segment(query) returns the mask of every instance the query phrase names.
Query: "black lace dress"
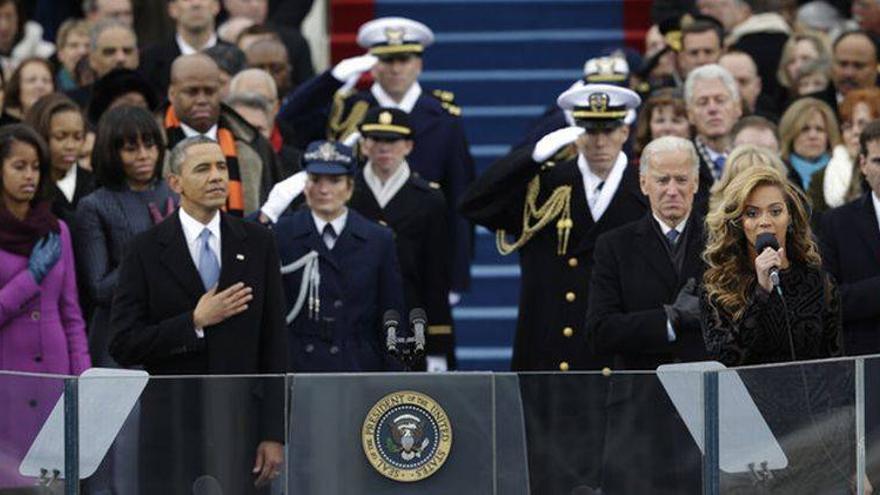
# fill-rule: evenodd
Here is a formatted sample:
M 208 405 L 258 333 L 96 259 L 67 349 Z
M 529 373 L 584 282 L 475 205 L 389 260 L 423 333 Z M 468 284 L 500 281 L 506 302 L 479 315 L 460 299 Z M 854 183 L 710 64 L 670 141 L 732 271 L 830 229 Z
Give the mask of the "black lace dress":
M 709 355 L 728 366 L 776 363 L 786 361 L 825 358 L 843 355 L 839 293 L 836 286 L 824 272 L 817 268 L 798 266 L 793 266 L 780 273 L 780 284 L 783 289 L 783 298 L 776 293 L 769 293 L 756 284 L 752 290 L 745 312 L 741 318 L 735 321 L 704 294 L 701 301 L 703 335 Z
M 773 478 L 763 484 L 768 493 L 797 494 L 848 494 L 855 477 L 855 423 L 854 364 L 848 360 L 821 363 L 742 369 L 737 372 L 787 457 L 788 467 L 772 471 Z M 703 293 L 701 299 L 703 334 L 709 355 L 728 366 L 754 365 L 786 362 L 834 357 L 842 355 L 840 300 L 837 288 L 829 276 L 816 267 L 794 266 L 780 273 L 783 298 L 756 285 L 752 290 L 745 313 L 735 321 Z M 752 475 L 721 473 L 722 494 L 758 493 Z

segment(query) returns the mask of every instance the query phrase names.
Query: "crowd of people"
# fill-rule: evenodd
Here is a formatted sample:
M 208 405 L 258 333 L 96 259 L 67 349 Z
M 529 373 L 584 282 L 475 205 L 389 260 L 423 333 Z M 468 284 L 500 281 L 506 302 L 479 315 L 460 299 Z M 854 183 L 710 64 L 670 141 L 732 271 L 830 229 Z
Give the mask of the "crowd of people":
M 141 367 L 155 375 L 414 370 L 446 371 L 456 369 L 452 307 L 468 288 L 474 223 L 494 231 L 501 254 L 519 253 L 522 283 L 512 366 L 515 371 L 652 370 L 663 364 L 714 359 L 731 366 L 880 353 L 880 89 L 877 75 L 880 3 L 856 0 L 851 12 L 818 0 L 800 6 L 773 0 L 698 0 L 688 9 L 662 9 L 646 34 L 644 54 L 614 47 L 586 61 L 584 71 L 508 153 L 477 176 L 453 94 L 421 87 L 422 55 L 434 41 L 431 28 L 411 19 L 382 17 L 360 26 L 357 42 L 365 51 L 315 76 L 307 43 L 295 23 L 282 23 L 269 8 L 298 10 L 300 2 L 167 0 L 173 35 L 139 42 L 139 12 L 130 0 L 86 0 L 80 17 L 43 27 L 18 0 L 0 0 L 0 56 L 3 91 L 0 146 L 0 370 L 78 375 L 90 367 Z M 521 387 L 540 407 L 526 408 L 531 482 L 545 493 L 568 493 L 580 486 L 602 486 L 606 493 L 697 493 L 693 452 L 660 440 L 634 450 L 633 424 L 679 434 L 684 428 L 657 384 L 626 384 L 628 402 L 596 400 L 619 394 L 626 377 L 548 390 L 535 381 Z M 244 436 L 258 461 L 216 474 L 239 494 L 277 478 L 283 459 L 283 397 L 267 392 L 243 401 L 260 420 Z M 21 459 L 54 401 L 27 387 L 0 387 L 2 458 Z M 386 340 L 382 314 L 406 315 L 420 307 L 427 315 L 425 357 L 403 359 Z M 176 456 L 143 455 L 140 484 L 146 494 L 192 482 L 211 462 L 172 471 Z M 149 411 L 193 390 L 148 389 L 142 417 L 143 445 L 188 422 L 184 410 L 159 415 Z M 589 429 L 594 447 L 580 454 L 577 468 L 560 471 L 588 434 L 564 434 L 574 428 Z M 208 426 L 196 425 L 178 439 L 181 452 L 195 447 Z M 119 482 L 111 461 L 96 476 L 95 491 Z M 15 466 L 0 467 L 0 486 L 22 483 Z M 852 480 L 828 479 L 829 491 Z M 627 470 L 642 464 L 638 478 Z

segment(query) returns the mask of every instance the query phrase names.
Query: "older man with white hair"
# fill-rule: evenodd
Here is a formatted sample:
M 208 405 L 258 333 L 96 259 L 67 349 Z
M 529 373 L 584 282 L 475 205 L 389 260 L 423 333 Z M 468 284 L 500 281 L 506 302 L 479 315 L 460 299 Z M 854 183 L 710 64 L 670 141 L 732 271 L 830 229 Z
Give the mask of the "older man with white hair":
M 651 211 L 638 220 L 607 232 L 597 240 L 590 283 L 587 319 L 587 339 L 596 353 L 614 355 L 614 370 L 653 370 L 663 364 L 707 359 L 700 324 L 697 288 L 703 269 L 701 254 L 704 249 L 701 214 L 694 210 L 694 199 L 699 187 L 699 163 L 695 147 L 689 140 L 667 135 L 652 141 L 643 151 L 640 163 L 640 188 L 649 199 Z M 631 376 L 613 375 L 610 389 L 628 389 L 627 400 L 609 402 L 603 461 L 603 490 L 609 493 L 657 493 L 661 494 L 700 493 L 700 453 L 695 444 L 681 441 L 688 438 L 687 431 L 656 380 L 632 380 Z M 633 476 L 631 468 L 639 464 L 639 476 Z M 648 429 L 637 425 L 652 425 Z
M 250 108 L 239 113 L 247 120 L 251 114 L 256 118 L 260 118 L 260 111 L 256 96 L 264 100 L 268 108 L 266 115 L 267 122 L 266 135 L 273 149 L 280 157 L 285 168 L 289 168 L 289 161 L 294 159 L 298 160 L 308 143 L 305 137 L 298 134 L 291 126 L 276 118 L 280 108 L 280 101 L 278 97 L 277 86 L 273 77 L 265 70 L 254 68 L 250 68 L 241 71 L 230 80 L 228 100 L 238 102 L 238 107 L 231 105 L 237 110 L 242 107 Z
M 690 73 L 685 83 L 685 99 L 688 118 L 696 133 L 694 140 L 700 163 L 699 177 L 700 189 L 695 201 L 696 208 L 704 212 L 708 201 L 708 192 L 712 184 L 721 176 L 731 143 L 731 130 L 742 114 L 742 106 L 737 84 L 730 72 L 717 64 L 710 64 L 696 69 Z

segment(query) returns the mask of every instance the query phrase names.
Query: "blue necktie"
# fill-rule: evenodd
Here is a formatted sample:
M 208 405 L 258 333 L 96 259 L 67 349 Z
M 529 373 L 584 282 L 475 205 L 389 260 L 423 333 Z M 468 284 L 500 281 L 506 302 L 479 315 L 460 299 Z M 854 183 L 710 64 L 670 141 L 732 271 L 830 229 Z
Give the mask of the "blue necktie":
M 206 290 L 209 290 L 217 284 L 220 272 L 220 268 L 218 260 L 214 252 L 211 250 L 209 242 L 212 234 L 210 230 L 206 228 L 200 233 L 199 238 L 201 248 L 198 263 L 198 270 Z
M 713 160 L 714 175 L 716 179 L 720 179 L 722 175 L 724 166 L 725 165 L 726 157 L 722 155 L 720 155 Z
M 680 234 L 676 229 L 672 229 L 666 233 L 666 237 L 669 243 L 670 247 L 674 247 Z

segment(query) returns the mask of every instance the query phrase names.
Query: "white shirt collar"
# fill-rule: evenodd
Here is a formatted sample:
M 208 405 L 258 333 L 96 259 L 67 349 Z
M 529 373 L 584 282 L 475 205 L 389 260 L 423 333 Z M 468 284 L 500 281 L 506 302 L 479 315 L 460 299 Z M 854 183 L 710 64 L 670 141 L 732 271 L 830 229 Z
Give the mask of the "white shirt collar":
M 206 49 L 210 48 L 214 46 L 218 43 L 218 38 L 216 33 L 212 33 L 212 34 L 205 46 L 198 49 L 190 45 L 177 33 L 175 35 L 175 39 L 178 46 L 182 55 L 188 55 L 193 54 Z
M 364 179 L 367 185 L 370 189 L 380 207 L 384 209 L 405 184 L 411 175 L 411 171 L 408 163 L 404 160 L 395 172 L 383 184 L 381 180 L 375 173 L 371 162 L 368 162 L 364 168 Z
M 652 215 L 659 225 L 664 236 L 672 229 L 654 213 L 652 211 Z M 675 226 L 675 230 L 680 234 L 684 231 L 689 215 L 689 213 L 684 219 Z
M 709 155 L 709 157 L 713 162 L 719 157 L 726 157 L 726 153 L 719 153 L 715 151 L 707 145 L 704 147 Z
M 381 107 L 396 108 L 405 112 L 411 113 L 418 99 L 422 93 L 422 89 L 417 80 L 407 91 L 399 103 L 397 102 L 375 81 L 371 87 L 371 92 Z
M 67 170 L 66 175 L 56 182 L 56 186 L 64 195 L 68 202 L 72 202 L 75 192 L 78 165 L 75 163 Z
M 628 162 L 626 155 L 621 151 L 618 155 L 616 161 L 604 182 L 601 192 L 596 190 L 597 186 L 603 181 L 592 172 L 586 159 L 582 154 L 579 154 L 577 164 L 582 176 L 587 202 L 590 207 L 590 213 L 596 223 L 610 204 L 617 190 Z
M 210 128 L 204 134 L 199 132 L 185 124 L 181 122 L 180 126 L 186 138 L 202 135 L 211 139 L 217 141 L 218 126 L 219 125 L 215 124 Z
M 878 228 L 880 228 L 880 199 L 876 193 L 872 192 L 871 195 L 875 212 L 875 215 L 877 219 L 878 224 Z
M 344 208 L 343 213 L 330 222 L 338 238 L 341 234 L 347 222 L 348 208 Z M 324 227 L 326 226 L 328 222 L 322 219 L 312 211 L 311 214 L 319 235 L 322 235 Z
M 196 267 L 198 267 L 199 260 L 201 255 L 201 244 L 198 240 L 200 234 L 206 227 L 212 234 L 209 242 L 209 246 L 215 254 L 219 263 L 222 265 L 221 244 L 220 211 L 215 212 L 214 216 L 207 224 L 203 224 L 194 218 L 185 211 L 183 207 L 178 208 L 181 225 L 189 252 Z

